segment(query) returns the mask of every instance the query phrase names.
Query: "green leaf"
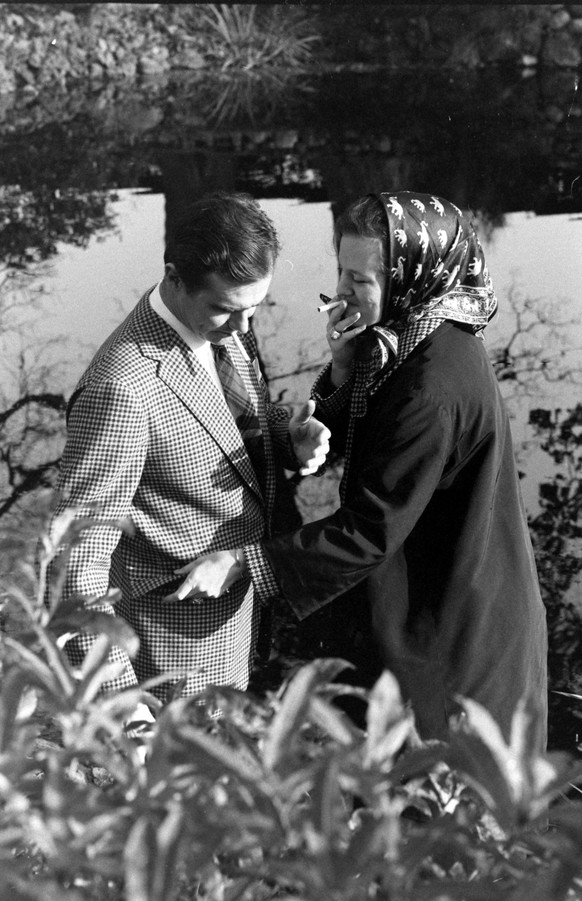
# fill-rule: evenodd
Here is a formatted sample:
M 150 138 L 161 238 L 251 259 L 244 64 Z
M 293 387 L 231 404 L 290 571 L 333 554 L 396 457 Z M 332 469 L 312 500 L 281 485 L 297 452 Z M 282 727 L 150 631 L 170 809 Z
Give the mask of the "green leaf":
M 178 874 L 176 866 L 181 843 L 184 819 L 184 813 L 182 805 L 178 802 L 172 802 L 167 811 L 165 818 L 157 829 L 156 838 L 156 856 L 152 868 L 150 901 L 165 901 L 172 897 Z
M 33 882 L 28 879 L 20 879 L 15 875 L 11 878 L 9 874 L 3 875 L 0 885 L 0 897 L 5 901 L 82 901 L 87 896 L 73 888 L 64 888 L 61 882 L 54 879 L 48 879 L 36 878 Z
M 255 880 L 252 878 L 242 877 L 234 880 L 232 884 L 225 889 L 224 896 L 224 901 L 238 901 L 245 894 L 247 889 L 252 885 Z
M 258 763 L 254 764 L 251 758 L 247 756 L 243 759 L 236 748 L 230 748 L 224 745 L 211 735 L 191 726 L 187 725 L 181 727 L 177 736 L 180 744 L 178 749 L 175 745 L 171 752 L 171 759 L 176 758 L 186 762 L 195 763 L 206 775 L 217 777 L 223 776 L 228 773 L 257 788 L 263 777 L 262 769 Z
M 368 705 L 367 720 L 367 731 L 374 745 L 374 739 L 383 735 L 388 725 L 401 718 L 404 710 L 399 684 L 395 676 L 389 670 L 384 670 L 370 692 Z
M 480 736 L 460 731 L 452 736 L 450 748 L 444 755 L 447 762 L 452 768 L 457 770 L 461 775 L 480 795 L 501 827 L 508 830 L 512 829 L 518 819 L 519 813 L 513 797 L 511 782 L 506 778 L 506 771 L 503 765 L 500 766 L 499 758 L 492 753 L 490 746 L 485 744 Z
M 75 508 L 68 508 L 52 520 L 50 535 L 44 535 L 41 539 L 46 556 L 51 559 L 59 552 L 59 548 L 64 544 L 71 545 L 78 544 L 83 538 L 83 532 L 88 529 L 105 526 L 118 529 L 132 536 L 135 532 L 135 526 L 129 517 L 107 520 L 99 520 L 92 516 L 79 516 Z
M 362 733 L 343 711 L 333 707 L 316 695 L 311 697 L 308 710 L 308 716 L 311 721 L 322 729 L 339 744 L 345 747 L 351 747 L 361 738 Z
M 47 664 L 34 652 L 10 636 L 4 636 L 4 644 L 8 651 L 8 657 L 13 660 L 30 681 L 51 694 L 56 699 L 60 699 L 62 695 L 62 687 Z
M 436 742 L 425 746 L 407 749 L 390 770 L 390 779 L 394 784 L 429 772 L 433 767 L 443 762 L 449 753 L 448 746 L 443 743 Z
M 563 755 L 553 756 L 544 754 L 540 714 L 537 706 L 525 698 L 519 702 L 512 718 L 510 741 L 506 743 L 499 728 L 487 710 L 472 699 L 459 699 L 467 714 L 465 724 L 461 722 L 453 734 L 451 742 L 452 762 L 477 789 L 503 828 L 522 826 L 544 813 L 549 801 L 557 795 L 569 770 L 572 777 L 579 778 L 579 768 L 571 767 L 564 763 Z
M 340 866 L 339 877 L 346 880 L 369 865 L 369 861 L 380 855 L 387 855 L 393 859 L 398 860 L 396 851 L 401 840 L 401 829 L 398 813 L 389 811 L 382 817 L 366 809 L 358 811 L 357 822 L 350 837 L 349 844 L 345 851 L 345 864 Z
M 111 644 L 110 638 L 106 634 L 101 634 L 94 641 L 84 657 L 80 672 L 81 677 L 83 681 L 91 680 L 94 674 L 98 672 L 101 666 L 106 662 Z
M 312 695 L 318 687 L 330 681 L 346 668 L 351 665 L 342 660 L 331 658 L 327 660 L 316 660 L 302 667 L 291 680 L 285 690 L 281 704 L 268 730 L 263 747 L 263 761 L 267 769 L 276 770 L 288 756 L 293 746 L 293 740 L 306 717 Z
M 124 865 L 126 901 L 153 901 L 150 892 L 152 869 L 156 851 L 156 840 L 154 828 L 145 814 L 135 822 L 128 836 L 123 853 Z
M 331 848 L 337 819 L 338 805 L 340 800 L 339 775 L 339 760 L 334 756 L 324 761 L 316 773 L 311 794 L 311 807 L 313 823 L 323 846 L 320 850 Z
M 89 634 L 109 636 L 111 643 L 124 649 L 130 657 L 134 657 L 139 648 L 139 641 L 135 632 L 122 618 L 101 611 L 95 610 L 82 599 L 75 599 L 59 604 L 53 613 L 49 621 L 48 627 L 53 634 L 60 636 L 81 631 Z
M 413 715 L 404 707 L 398 682 L 392 673 L 385 670 L 373 687 L 369 696 L 367 716 L 367 736 L 364 754 L 364 766 L 369 767 L 376 765 L 391 765 L 393 757 L 399 751 L 411 732 L 413 725 Z
M 2 690 L 0 696 L 0 753 L 5 753 L 12 739 L 16 722 L 20 719 L 30 716 L 36 707 L 37 695 L 35 689 L 31 688 L 27 675 L 16 667 L 11 667 L 2 675 Z M 29 706 L 31 701 L 34 701 L 33 707 Z
M 120 661 L 109 663 L 108 658 L 112 642 L 108 636 L 102 634 L 97 636 L 84 658 L 80 674 L 81 678 L 77 684 L 74 696 L 75 705 L 86 705 L 95 700 L 103 684 L 121 674 L 126 666 Z

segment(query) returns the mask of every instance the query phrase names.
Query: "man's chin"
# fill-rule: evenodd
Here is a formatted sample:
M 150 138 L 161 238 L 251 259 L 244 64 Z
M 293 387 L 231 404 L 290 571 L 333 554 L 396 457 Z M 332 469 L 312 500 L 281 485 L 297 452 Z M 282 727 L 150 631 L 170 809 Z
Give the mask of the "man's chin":
M 219 333 L 218 332 L 213 334 L 210 338 L 210 342 L 215 345 L 220 345 L 225 344 L 228 340 L 232 338 L 235 333 L 233 332 L 223 333 L 225 332 Z

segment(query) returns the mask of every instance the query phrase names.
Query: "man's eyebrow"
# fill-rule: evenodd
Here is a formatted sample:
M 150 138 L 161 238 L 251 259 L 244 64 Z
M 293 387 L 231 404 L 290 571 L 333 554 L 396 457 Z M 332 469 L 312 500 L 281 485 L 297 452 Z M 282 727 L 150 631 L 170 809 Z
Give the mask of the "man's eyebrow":
M 256 303 L 250 304 L 245 307 L 233 307 L 226 303 L 222 303 L 218 301 L 214 304 L 215 308 L 224 312 L 245 312 L 246 310 L 253 309 L 261 303 L 266 299 L 266 296 L 256 301 Z

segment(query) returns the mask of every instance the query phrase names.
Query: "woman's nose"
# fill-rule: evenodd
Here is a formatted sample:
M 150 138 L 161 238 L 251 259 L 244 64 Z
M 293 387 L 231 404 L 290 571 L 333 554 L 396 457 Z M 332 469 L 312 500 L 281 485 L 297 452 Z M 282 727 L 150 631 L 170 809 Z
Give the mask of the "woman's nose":
M 349 295 L 353 292 L 353 288 L 348 277 L 342 273 L 339 277 L 337 285 L 337 289 L 336 293 L 339 295 Z

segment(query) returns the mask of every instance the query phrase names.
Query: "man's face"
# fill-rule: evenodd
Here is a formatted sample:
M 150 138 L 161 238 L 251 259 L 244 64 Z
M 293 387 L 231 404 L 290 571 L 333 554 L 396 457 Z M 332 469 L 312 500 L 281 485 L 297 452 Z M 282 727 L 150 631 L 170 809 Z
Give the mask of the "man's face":
M 207 277 L 205 287 L 189 293 L 181 281 L 173 291 L 172 311 L 190 330 L 202 340 L 221 345 L 235 332 L 247 333 L 249 326 L 249 320 L 258 306 L 266 298 L 272 278 L 272 273 L 266 277 L 250 283 L 244 284 L 228 282 L 216 273 Z

